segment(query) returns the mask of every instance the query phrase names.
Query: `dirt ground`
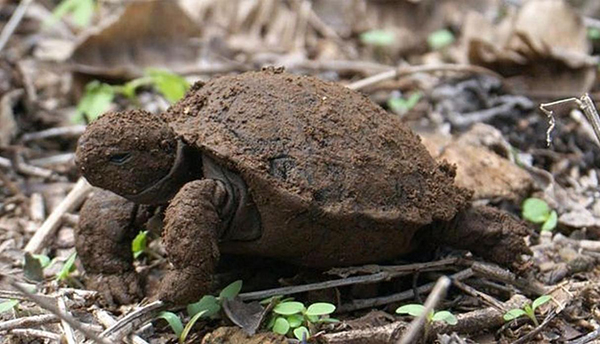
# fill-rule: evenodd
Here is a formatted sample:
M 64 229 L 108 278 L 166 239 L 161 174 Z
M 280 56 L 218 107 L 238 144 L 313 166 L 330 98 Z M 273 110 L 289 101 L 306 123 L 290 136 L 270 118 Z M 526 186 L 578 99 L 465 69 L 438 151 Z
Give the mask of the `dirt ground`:
M 584 94 L 599 100 L 600 5 L 593 1 L 530 0 L 424 0 L 420 1 L 338 0 L 141 1 L 47 0 L 30 1 L 0 0 L 0 343 L 52 343 L 56 342 L 201 343 L 592 343 L 600 338 L 598 319 L 600 239 L 599 145 L 600 124 Z M 496 265 L 488 252 L 507 244 L 500 234 L 480 240 L 470 236 L 451 240 L 426 240 L 425 231 L 416 232 L 420 249 L 388 260 L 394 243 L 379 234 L 376 240 L 363 234 L 367 222 L 340 217 L 335 223 L 336 236 L 286 232 L 256 249 L 251 241 L 223 249 L 210 288 L 214 296 L 237 279 L 244 282 L 236 298 L 217 297 L 214 315 L 194 317 L 190 307 L 168 307 L 150 298 L 170 269 L 172 238 L 161 240 L 164 206 L 136 207 L 126 202 L 102 202 L 102 193 L 83 180 L 74 160 L 78 137 L 101 113 L 138 109 L 164 116 L 179 133 L 199 147 L 215 147 L 211 157 L 242 164 L 257 206 L 277 228 L 296 221 L 314 220 L 313 227 L 333 223 L 303 208 L 307 201 L 323 211 L 353 214 L 368 207 L 382 209 L 385 223 L 396 209 L 383 201 L 396 198 L 412 207 L 400 215 L 427 224 L 453 216 L 466 201 L 463 188 L 472 191 L 471 205 L 494 207 L 493 217 L 511 224 L 522 218 L 528 254 L 508 254 L 520 264 Z M 293 76 L 285 88 L 265 80 L 243 92 L 228 84 L 228 94 L 207 104 L 212 92 L 224 92 L 211 78 L 260 70 L 267 66 L 284 67 L 286 73 L 314 76 L 364 94 Z M 335 306 L 334 321 L 302 318 L 308 335 L 272 333 L 277 315 L 291 325 L 293 318 L 277 309 L 280 299 L 258 302 L 277 295 L 308 305 L 324 302 Z M 169 137 L 158 140 L 171 154 L 161 155 L 151 149 L 152 162 L 119 188 L 124 194 L 142 188 L 168 172 L 177 154 Z M 370 250 L 387 259 L 367 265 L 329 264 L 345 242 L 348 257 L 369 255 Z M 421 317 L 397 313 L 396 308 L 416 303 L 438 313 Z M 118 174 L 94 157 L 103 185 L 114 184 Z M 280 188 L 300 198 L 281 207 L 269 206 Z M 348 162 L 318 160 L 332 152 L 363 152 L 346 157 Z M 437 190 L 451 190 L 433 195 L 418 184 L 430 177 Z M 192 261 L 204 245 L 192 245 L 183 250 Z M 406 175 L 419 164 L 418 177 L 395 179 L 394 170 Z M 168 109 L 192 86 L 199 93 Z M 83 263 L 91 256 L 103 261 L 98 271 Z M 434 222 L 426 234 L 436 236 L 447 228 Z M 399 146 L 416 141 L 405 156 L 395 156 Z M 156 138 L 144 135 L 139 142 L 152 148 Z M 105 273 L 111 269 L 128 274 L 121 279 Z M 485 227 L 499 233 L 511 226 Z M 115 262 L 101 258 L 112 249 Z M 287 109 L 293 103 L 311 113 Z M 291 134 L 277 129 L 304 128 Z M 253 255 L 268 246 L 271 254 Z M 276 121 L 275 112 L 291 115 Z M 115 160 L 130 158 L 118 151 Z M 172 322 L 190 325 L 183 331 Z M 181 112 L 190 118 L 173 120 Z M 278 216 L 287 210 L 295 216 Z M 105 246 L 112 239 L 120 245 Z M 387 122 L 375 116 L 391 116 Z M 206 125 L 201 132 L 192 127 Z

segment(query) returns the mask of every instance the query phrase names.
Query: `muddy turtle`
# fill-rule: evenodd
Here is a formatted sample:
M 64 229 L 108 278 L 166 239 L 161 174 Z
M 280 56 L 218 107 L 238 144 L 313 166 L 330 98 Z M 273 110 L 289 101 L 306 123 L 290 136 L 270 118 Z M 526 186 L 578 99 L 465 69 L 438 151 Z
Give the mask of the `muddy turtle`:
M 140 225 L 147 221 L 157 207 L 165 205 L 163 239 L 171 267 L 157 292 L 160 300 L 181 303 L 193 301 L 208 291 L 213 271 L 221 253 L 275 257 L 306 266 L 325 267 L 368 263 L 388 259 L 410 252 L 424 240 L 472 250 L 476 254 L 503 264 L 514 262 L 527 248 L 522 238 L 527 231 L 516 219 L 495 209 L 469 206 L 470 192 L 453 184 L 455 169 L 451 165 L 434 161 L 415 134 L 395 116 L 388 113 L 364 96 L 343 86 L 307 76 L 298 76 L 271 69 L 212 79 L 206 84 L 196 83 L 185 97 L 161 115 L 154 115 L 140 110 L 105 114 L 89 126 L 78 142 L 76 162 L 81 172 L 90 183 L 107 191 L 99 191 L 84 205 L 77 234 L 77 249 L 93 287 L 101 289 L 121 304 L 141 295 L 137 277 L 133 270 L 130 243 Z

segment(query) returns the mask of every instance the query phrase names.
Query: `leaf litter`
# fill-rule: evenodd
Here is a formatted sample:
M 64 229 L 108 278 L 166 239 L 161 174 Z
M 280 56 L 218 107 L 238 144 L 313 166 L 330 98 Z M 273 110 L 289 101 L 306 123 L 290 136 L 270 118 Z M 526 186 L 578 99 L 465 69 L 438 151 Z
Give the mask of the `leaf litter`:
M 529 335 L 529 342 L 572 341 L 579 337 L 594 335 L 594 312 L 600 293 L 596 284 L 600 233 L 600 193 L 597 188 L 600 153 L 593 127 L 576 106 L 555 109 L 556 126 L 550 147 L 546 145 L 547 118 L 536 105 L 590 93 L 592 100 L 597 98 L 598 39 L 589 30 L 600 12 L 594 1 L 584 1 L 577 9 L 562 1 L 527 1 L 516 7 L 512 1 L 265 1 L 179 1 L 154 2 L 98 2 L 88 25 L 69 14 L 48 27 L 44 25 L 56 8 L 32 1 L 0 55 L 3 76 L 0 91 L 0 272 L 17 279 L 38 295 L 63 299 L 68 312 L 98 334 L 103 330 L 98 308 L 117 318 L 130 313 L 133 307 L 106 308 L 94 291 L 84 289 L 84 270 L 71 254 L 78 210 L 70 211 L 59 220 L 56 236 L 42 247 L 45 255 L 56 262 L 45 268 L 22 251 L 33 234 L 63 200 L 78 178 L 70 153 L 74 150 L 76 135 L 58 135 L 36 140 L 23 138 L 52 128 L 68 134 L 80 100 L 90 95 L 84 86 L 94 80 L 115 86 L 143 76 L 149 66 L 184 76 L 189 83 L 216 75 L 258 69 L 266 65 L 285 65 L 288 71 L 311 74 L 347 84 L 396 67 L 434 63 L 463 63 L 487 68 L 503 76 L 499 81 L 453 72 L 418 73 L 373 84 L 363 91 L 383 106 L 402 113 L 403 119 L 422 135 L 433 156 L 458 164 L 457 182 L 474 190 L 476 202 L 490 204 L 520 215 L 524 200 L 536 197 L 544 200 L 558 216 L 556 230 L 540 234 L 532 223 L 530 241 L 533 254 L 527 269 L 508 279 L 505 272 L 475 265 L 469 255 L 451 265 L 424 265 L 388 281 L 327 289 L 327 276 L 268 260 L 225 262 L 217 277 L 222 286 L 239 277 L 254 291 L 322 283 L 324 289 L 298 294 L 299 299 L 330 302 L 353 311 L 335 315 L 344 321 L 323 326 L 319 339 L 329 343 L 386 342 L 402 334 L 407 322 L 391 314 L 400 305 L 420 301 L 411 291 L 434 280 L 436 275 L 464 272 L 462 283 L 497 300 L 509 309 L 521 307 L 545 293 L 554 299 L 537 309 L 542 325 L 545 316 L 552 320 L 538 331 L 525 322 L 502 320 L 503 315 L 470 289 L 452 288 L 442 307 L 457 315 L 458 325 L 438 324 L 431 331 L 476 341 L 514 341 Z M 57 317 L 50 318 L 44 308 L 12 290 L 5 278 L 0 281 L 1 314 L 0 333 L 9 344 L 23 338 L 53 338 L 64 333 Z M 213 343 L 222 340 L 248 342 L 249 335 L 216 318 L 198 320 L 188 339 Z M 114 109 L 145 108 L 156 112 L 169 103 L 158 88 L 143 86 L 134 91 L 134 99 L 113 96 L 108 105 Z M 261 332 L 261 318 L 235 302 L 226 302 L 226 312 L 237 324 L 258 330 L 257 342 L 285 342 L 275 334 Z M 148 276 L 150 289 L 164 268 L 164 253 L 159 240 L 150 240 L 136 264 Z M 165 342 L 174 336 L 157 322 L 137 326 L 139 341 Z M 349 306 L 388 297 L 390 301 L 376 316 Z M 360 280 L 407 262 L 394 260 L 378 267 L 355 267 Z M 18 1 L 5 1 L 0 22 L 4 25 L 18 7 Z M 388 99 L 410 99 L 411 94 L 422 95 L 398 111 Z M 546 285 L 536 294 L 519 283 L 523 279 L 532 285 L 541 282 Z M 440 249 L 433 259 L 461 253 Z M 21 325 L 8 322 L 38 316 Z M 75 330 L 75 339 L 83 340 L 82 332 Z

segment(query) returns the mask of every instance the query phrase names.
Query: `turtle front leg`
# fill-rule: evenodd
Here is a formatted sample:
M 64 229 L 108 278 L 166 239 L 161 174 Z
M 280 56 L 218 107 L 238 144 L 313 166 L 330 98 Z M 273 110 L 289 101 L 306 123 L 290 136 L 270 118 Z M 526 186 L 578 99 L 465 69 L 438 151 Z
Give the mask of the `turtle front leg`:
M 89 288 L 99 291 L 109 304 L 128 304 L 140 299 L 143 295 L 138 276 L 134 270 L 131 243 L 138 231 L 136 230 L 147 220 L 146 211 L 139 206 L 111 192 L 103 190 L 97 190 L 92 197 L 86 201 L 80 212 L 80 221 L 75 233 L 75 241 L 76 249 L 87 275 L 86 283 Z
M 166 211 L 163 239 L 169 262 L 173 265 L 161 283 L 157 296 L 161 301 L 179 304 L 184 304 L 196 301 L 211 289 L 213 274 L 219 259 L 218 239 L 222 229 L 222 222 L 220 218 L 221 211 L 227 199 L 227 192 L 221 182 L 214 180 L 206 179 L 192 181 L 184 185 L 172 200 Z

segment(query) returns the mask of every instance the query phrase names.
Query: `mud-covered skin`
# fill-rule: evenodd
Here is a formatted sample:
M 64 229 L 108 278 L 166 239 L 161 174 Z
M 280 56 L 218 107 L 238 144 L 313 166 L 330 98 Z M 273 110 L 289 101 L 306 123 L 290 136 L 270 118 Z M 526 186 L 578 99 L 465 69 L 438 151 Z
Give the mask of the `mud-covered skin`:
M 78 165 L 88 181 L 95 186 L 112 191 L 122 196 L 137 194 L 160 180 L 168 174 L 175 162 L 177 150 L 177 142 L 174 134 L 164 122 L 153 120 L 154 116 L 142 110 L 134 110 L 122 116 L 104 116 L 93 122 L 79 140 L 77 150 Z M 139 134 L 124 140 L 129 132 Z M 143 132 L 137 129 L 143 125 Z M 130 168 L 135 165 L 135 172 Z
M 197 301 L 198 297 L 208 292 L 211 284 L 213 271 L 219 260 L 218 238 L 223 230 L 220 216 L 221 210 L 225 204 L 227 195 L 221 182 L 213 180 L 198 180 L 186 183 L 173 199 L 166 211 L 163 235 L 163 242 L 168 253 L 169 262 L 173 265 L 161 283 L 158 298 L 164 301 L 184 304 Z
M 101 116 L 83 135 L 77 151 L 77 163 L 82 173 L 92 184 L 106 188 L 135 202 L 147 204 L 163 204 L 170 201 L 165 217 L 164 242 L 172 268 L 162 282 L 157 297 L 163 300 L 181 304 L 195 300 L 209 289 L 212 273 L 221 253 L 268 256 L 307 266 L 326 267 L 369 263 L 393 258 L 412 251 L 420 241 L 414 238 L 419 231 L 438 242 L 474 250 L 490 260 L 508 264 L 517 260 L 527 249 L 522 239 L 525 229 L 519 222 L 486 208 L 468 208 L 471 192 L 454 185 L 455 168 L 445 163 L 436 163 L 413 133 L 395 116 L 389 114 L 362 95 L 336 84 L 309 77 L 297 76 L 270 70 L 213 79 L 205 85 L 196 84 L 186 97 L 159 116 L 137 111 Z M 130 258 L 124 258 L 124 235 L 112 232 L 102 224 L 85 219 L 88 215 L 82 213 L 82 235 L 77 236 L 78 248 L 84 246 L 95 231 L 118 238 L 106 241 L 104 255 L 98 250 L 81 256 L 88 272 L 110 274 L 105 265 L 130 266 Z M 132 154 L 125 162 L 114 161 L 114 152 Z M 141 137 L 144 149 L 137 148 Z M 139 171 L 143 172 L 142 180 L 137 180 Z M 131 270 L 121 269 L 128 277 Z M 104 207 L 99 203 L 89 207 Z
M 80 212 L 81 219 L 79 225 L 76 229 L 76 249 L 88 276 L 87 283 L 90 288 L 100 291 L 109 304 L 129 304 L 144 295 L 133 266 L 133 257 L 131 253 L 131 242 L 145 222 L 150 218 L 151 214 L 148 207 L 140 206 L 126 200 L 109 191 L 97 190 L 91 198 L 87 200 Z
M 447 223 L 435 223 L 429 226 L 427 230 L 423 230 L 418 234 L 426 240 L 431 241 L 440 245 L 446 245 L 458 248 L 467 249 L 479 256 L 504 265 L 509 265 L 518 260 L 519 255 L 531 253 L 523 238 L 529 234 L 527 227 L 519 220 L 500 210 L 485 206 L 480 207 L 471 207 L 461 212 L 451 221 Z

